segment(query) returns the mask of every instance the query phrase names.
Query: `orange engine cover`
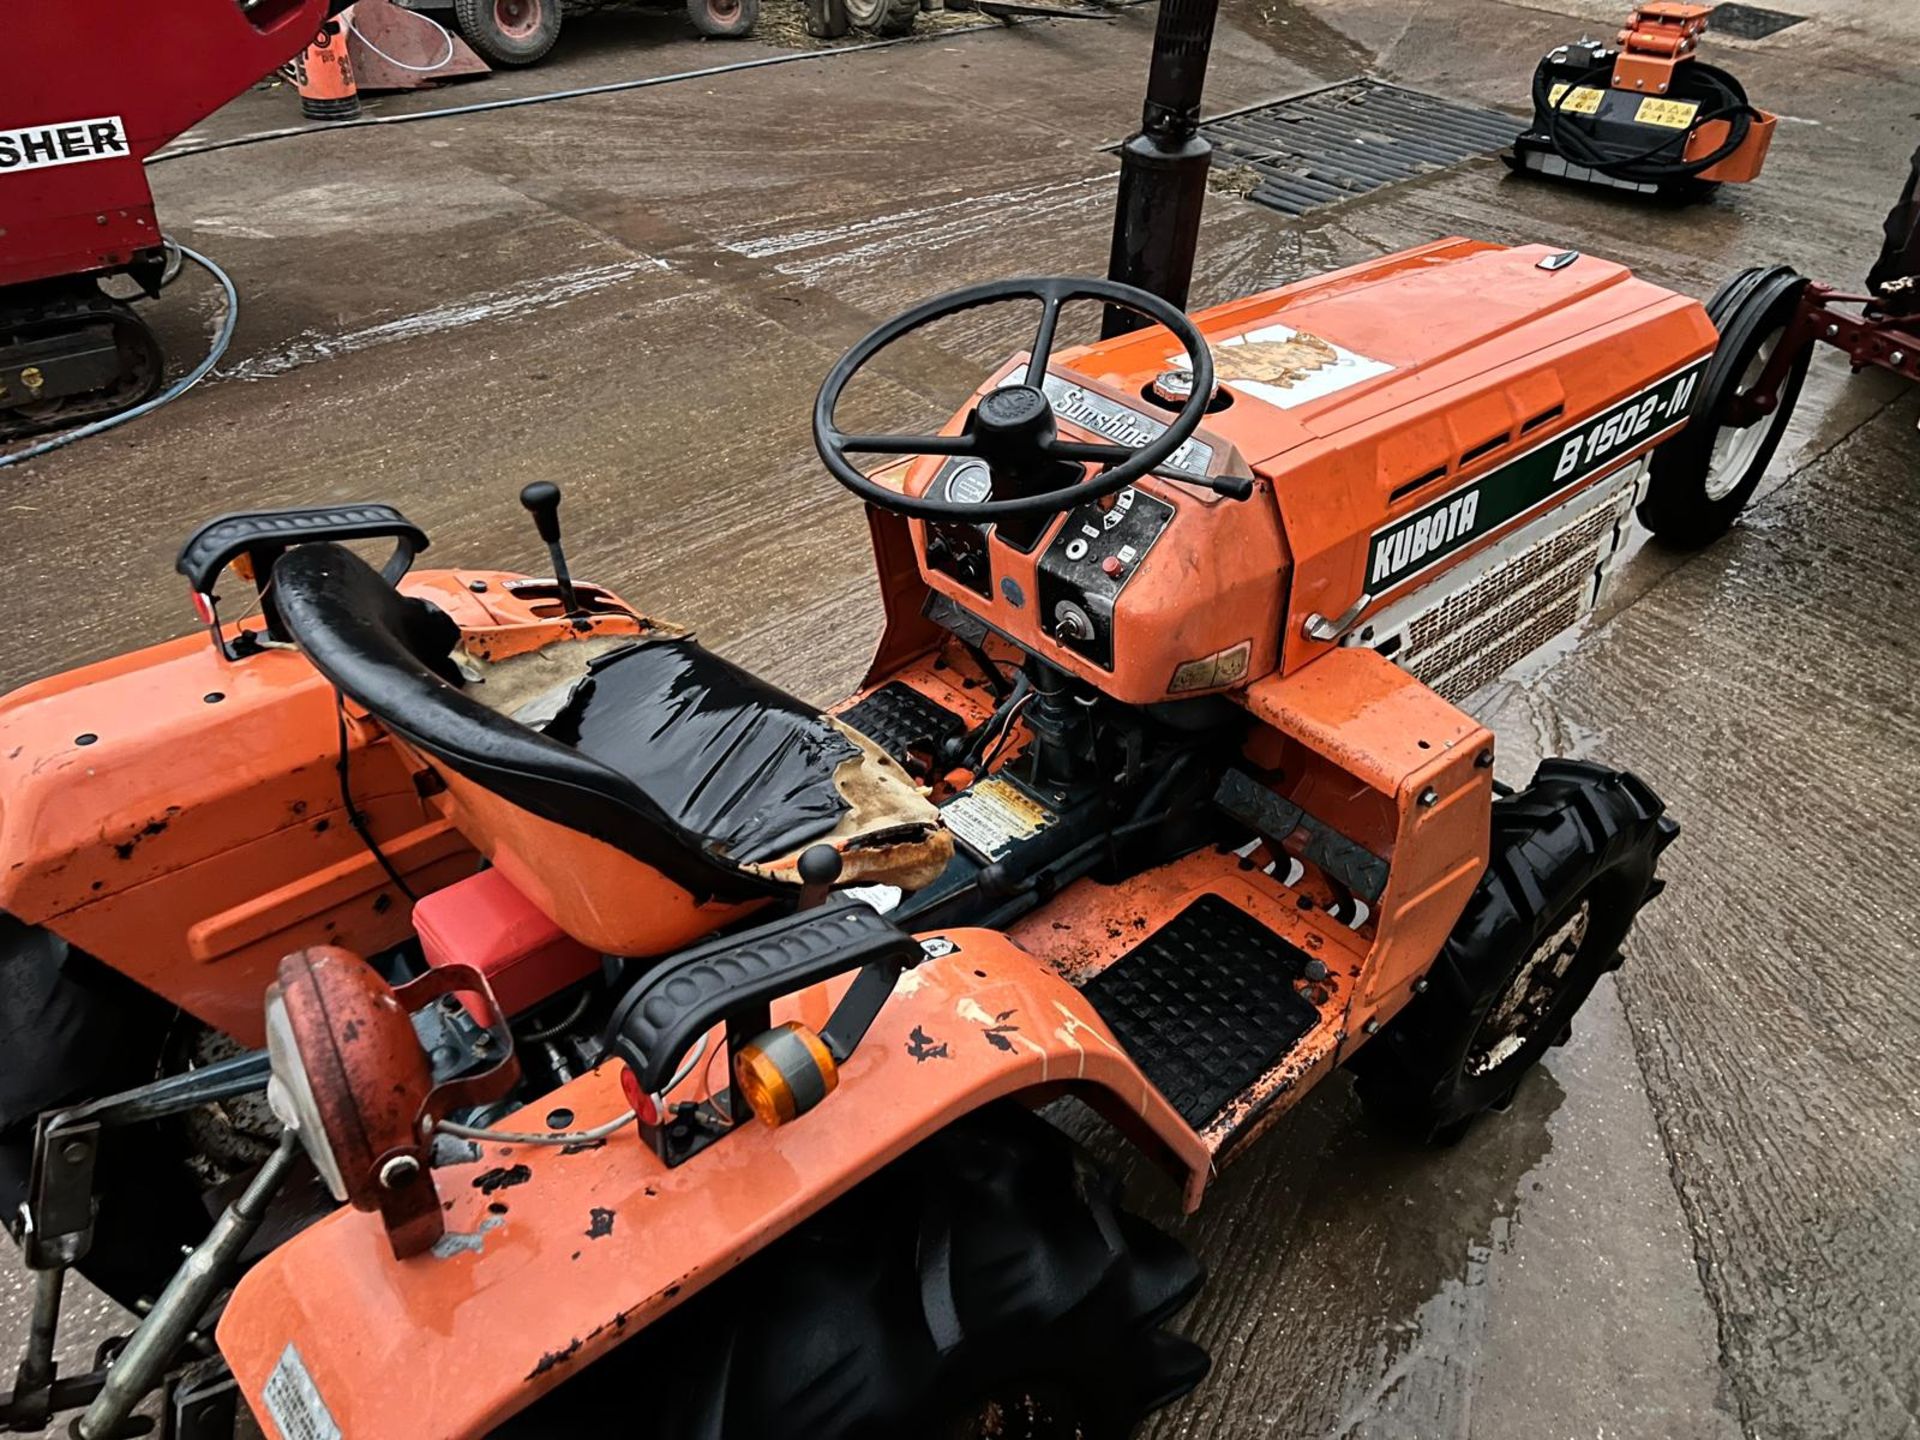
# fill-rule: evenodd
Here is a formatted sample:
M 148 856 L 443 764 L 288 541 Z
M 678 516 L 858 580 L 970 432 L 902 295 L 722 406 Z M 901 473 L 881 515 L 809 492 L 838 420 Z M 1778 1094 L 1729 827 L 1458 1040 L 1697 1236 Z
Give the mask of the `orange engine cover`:
M 1194 317 L 1211 345 L 1224 401 L 1163 472 L 1110 500 L 1080 507 L 1046 528 L 1030 550 L 987 532 L 965 568 L 952 562 L 953 535 L 929 551 L 930 527 L 914 521 L 916 555 L 925 583 L 983 622 L 1117 699 L 1136 705 L 1243 687 L 1272 672 L 1291 673 L 1328 649 L 1387 600 L 1433 578 L 1640 456 L 1684 422 L 1716 335 L 1700 303 L 1635 278 L 1620 264 L 1543 245 L 1506 248 L 1454 238 L 1210 309 Z M 1182 362 L 1162 331 L 1144 331 L 1060 355 L 1045 382 L 1066 433 L 1136 445 L 1174 414 L 1152 400 L 1154 379 Z M 966 460 L 920 459 L 895 482 L 919 495 L 950 483 Z M 1257 485 L 1247 501 L 1227 500 L 1180 475 L 1252 475 Z M 1018 359 L 994 375 L 982 394 L 1024 370 Z

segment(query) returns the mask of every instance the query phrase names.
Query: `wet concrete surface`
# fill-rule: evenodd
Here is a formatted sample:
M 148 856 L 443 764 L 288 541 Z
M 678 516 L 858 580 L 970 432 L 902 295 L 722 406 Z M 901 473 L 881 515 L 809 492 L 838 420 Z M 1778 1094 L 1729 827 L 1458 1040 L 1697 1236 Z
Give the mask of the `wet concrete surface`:
M 1501 734 L 1503 777 L 1524 782 L 1540 752 L 1585 754 L 1639 770 L 1686 826 L 1664 865 L 1673 883 L 1630 939 L 1629 963 L 1513 1105 L 1448 1151 L 1415 1152 L 1370 1130 L 1336 1079 L 1231 1170 L 1186 1231 L 1215 1277 L 1186 1324 L 1216 1355 L 1215 1377 L 1151 1429 L 1156 1437 L 1910 1437 L 1920 1430 L 1920 1210 L 1916 806 L 1914 396 L 1821 355 L 1769 485 L 1734 535 L 1695 557 L 1642 550 L 1602 615 L 1478 702 Z M 168 412 L 0 477 L 16 618 L 0 648 L 0 687 L 179 632 L 191 624 L 172 552 L 196 521 L 225 508 L 379 496 L 399 503 L 435 536 L 431 561 L 540 565 L 515 491 L 531 478 L 563 482 L 574 564 L 800 694 L 830 699 L 855 682 L 878 624 L 861 518 L 812 457 L 805 414 L 830 361 L 874 322 L 941 288 L 1017 273 L 1099 271 L 1105 258 L 1114 162 L 1100 149 L 1136 122 L 1152 7 L 1105 25 L 1025 24 L 516 111 L 276 141 L 176 160 L 153 175 L 167 225 L 231 269 L 244 297 L 239 333 L 219 376 Z M 1195 301 L 1207 303 L 1448 233 L 1564 243 L 1630 261 L 1647 277 L 1703 297 L 1738 267 L 1777 259 L 1846 284 L 1863 274 L 1913 143 L 1912 15 L 1851 0 L 1798 4 L 1816 20 L 1720 55 L 1785 122 L 1763 182 L 1681 212 L 1510 179 L 1488 160 L 1291 221 L 1226 195 L 1210 199 Z M 1512 109 L 1545 47 L 1616 23 L 1621 7 L 1484 0 L 1226 0 L 1207 107 L 1218 112 L 1359 72 Z M 778 54 L 781 46 L 700 44 L 663 18 L 615 18 L 578 28 L 547 67 L 382 107 L 388 113 Z M 1025 317 L 973 317 L 946 327 L 891 366 L 857 402 L 905 423 L 928 417 L 1025 336 Z M 194 356 L 214 309 L 212 288 L 190 277 L 153 312 L 177 357 Z M 199 127 L 200 140 L 292 124 L 286 92 L 259 91 Z M 25 1292 L 14 1274 L 0 1281 L 0 1336 L 17 1336 Z M 77 1357 L 100 1331 L 104 1309 L 72 1336 Z M 1139 1176 L 1140 1197 L 1168 1218 L 1166 1196 Z

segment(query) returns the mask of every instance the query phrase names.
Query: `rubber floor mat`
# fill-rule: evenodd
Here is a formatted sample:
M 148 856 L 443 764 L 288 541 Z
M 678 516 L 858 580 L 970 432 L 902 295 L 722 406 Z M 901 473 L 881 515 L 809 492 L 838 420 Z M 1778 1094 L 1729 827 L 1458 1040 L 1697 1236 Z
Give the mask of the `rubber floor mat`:
M 1145 1074 L 1189 1124 L 1199 1129 L 1229 1101 L 1270 1068 L 1314 1026 L 1319 1012 L 1294 990 L 1309 956 L 1219 896 L 1203 896 L 1088 983 L 1083 992 Z
M 911 686 L 897 680 L 886 685 L 835 717 L 867 737 L 904 765 L 910 752 L 918 750 L 926 754 L 941 742 L 964 731 L 964 720 Z
M 1204 123 L 1200 129 L 1213 144 L 1215 169 L 1247 171 L 1249 199 L 1292 216 L 1428 174 L 1507 147 L 1526 125 L 1519 118 L 1365 78 L 1358 78 L 1289 98 L 1225 115 Z

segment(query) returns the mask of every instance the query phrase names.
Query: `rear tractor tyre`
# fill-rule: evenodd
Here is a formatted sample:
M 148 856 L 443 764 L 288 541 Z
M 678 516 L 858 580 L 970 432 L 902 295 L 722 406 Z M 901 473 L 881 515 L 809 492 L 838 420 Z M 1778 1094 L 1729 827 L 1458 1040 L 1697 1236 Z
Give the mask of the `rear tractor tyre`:
M 1744 270 L 1726 283 L 1707 306 L 1721 340 L 1707 366 L 1691 418 L 1680 432 L 1657 448 L 1651 461 L 1648 493 L 1638 513 L 1652 534 L 1675 548 L 1698 548 L 1726 533 L 1750 499 L 1776 453 L 1800 393 L 1811 357 L 1811 343 L 1794 357 L 1780 387 L 1775 408 L 1743 428 L 1727 423 L 1730 405 L 1757 385 L 1788 329 L 1807 281 L 1787 266 Z
M 461 35 L 489 64 L 512 68 L 532 65 L 545 57 L 557 41 L 563 22 L 562 0 L 455 0 L 455 18 Z
M 0 912 L 0 1221 L 16 1237 L 30 1182 L 35 1117 L 41 1112 L 147 1083 L 161 1074 L 165 1039 L 177 1012 L 137 985 L 46 932 Z M 157 1296 L 179 1265 L 182 1248 L 199 1242 L 211 1224 L 198 1184 L 175 1137 L 158 1123 L 117 1129 L 103 1136 L 95 1179 L 98 1202 L 92 1247 L 77 1267 L 87 1279 L 124 1306 Z
M 1619 967 L 1621 945 L 1642 905 L 1660 891 L 1656 858 L 1679 831 L 1653 792 L 1633 775 L 1578 761 L 1547 760 L 1525 790 L 1494 801 L 1490 864 L 1417 996 L 1353 1060 L 1362 1103 L 1388 1123 L 1427 1142 L 1453 1143 L 1482 1111 L 1505 1107 L 1521 1080 L 1550 1046 L 1566 1041 L 1572 1021 L 1603 973 Z
M 913 30 L 920 8 L 919 0 L 845 0 L 846 12 L 853 28 L 884 37 L 894 37 L 908 34 Z
M 930 1139 L 614 1353 L 555 1391 L 496 1434 L 495 1440 L 551 1440 L 578 1433 L 634 1435 L 634 1395 L 648 1396 L 647 1436 L 674 1440 L 1121 1440 L 1151 1412 L 1192 1390 L 1210 1368 L 1206 1352 L 1161 1327 L 1203 1283 L 1200 1267 L 1180 1243 L 1116 1205 L 1115 1185 L 1050 1125 L 1015 1105 L 1004 1103 L 969 1117 Z
M 716 38 L 740 38 L 751 34 L 757 23 L 760 10 L 760 0 L 687 0 L 688 15 L 695 29 L 705 36 Z

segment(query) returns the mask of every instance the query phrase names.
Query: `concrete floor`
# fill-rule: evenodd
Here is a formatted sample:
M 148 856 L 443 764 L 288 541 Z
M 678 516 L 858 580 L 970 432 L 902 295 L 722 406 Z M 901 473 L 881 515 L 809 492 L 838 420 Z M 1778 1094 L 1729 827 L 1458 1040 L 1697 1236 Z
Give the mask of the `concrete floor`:
M 1628 965 L 1508 1112 L 1446 1152 L 1410 1152 L 1364 1126 L 1343 1082 L 1325 1086 L 1223 1180 L 1188 1232 L 1215 1275 L 1186 1324 L 1216 1355 L 1214 1378 L 1152 1428 L 1156 1437 L 1910 1437 L 1920 1433 L 1919 985 L 1915 985 L 1920 714 L 1914 691 L 1920 525 L 1912 499 L 1916 397 L 1822 357 L 1768 488 L 1735 534 L 1698 557 L 1639 554 L 1607 613 L 1482 699 L 1515 782 L 1541 751 L 1590 755 L 1639 770 L 1686 826 L 1665 864 L 1672 886 L 1635 929 Z M 574 564 L 789 688 L 825 700 L 854 682 L 878 626 L 859 513 L 819 470 L 804 423 L 815 386 L 838 351 L 879 319 L 938 289 L 1017 272 L 1098 271 L 1105 258 L 1113 163 L 1100 149 L 1136 122 L 1152 8 L 1101 25 L 1022 25 L 498 114 L 300 138 L 180 159 L 153 174 L 165 222 L 234 272 L 245 308 L 222 375 L 168 412 L 0 477 L 16 618 L 0 645 L 0 686 L 176 633 L 192 623 L 171 558 L 192 523 L 223 508 L 366 497 L 393 499 L 431 531 L 440 561 L 539 564 L 515 491 L 533 477 L 565 484 Z M 1680 212 L 1514 181 L 1489 160 L 1292 222 L 1223 194 L 1210 200 L 1195 299 L 1202 304 L 1447 233 L 1563 243 L 1631 261 L 1647 277 L 1702 296 L 1741 265 L 1779 259 L 1844 284 L 1862 275 L 1915 138 L 1908 64 L 1920 19 L 1872 0 L 1781 0 L 1819 18 L 1764 42 L 1716 47 L 1761 102 L 1787 116 L 1762 183 Z M 1548 45 L 1617 24 L 1618 0 L 1227 0 L 1208 99 L 1216 112 L 1359 71 L 1511 108 Z M 383 106 L 384 113 L 778 54 L 769 44 L 701 45 L 666 19 L 613 14 L 580 24 L 541 70 Z M 869 399 L 904 420 L 951 401 L 1020 336 L 978 322 L 952 327 L 893 368 Z M 211 288 L 189 279 L 156 309 L 177 356 L 192 356 L 214 307 Z M 212 139 L 292 123 L 291 96 L 256 91 L 201 128 Z M 23 1299 L 13 1277 L 0 1282 L 0 1337 L 16 1336 Z

